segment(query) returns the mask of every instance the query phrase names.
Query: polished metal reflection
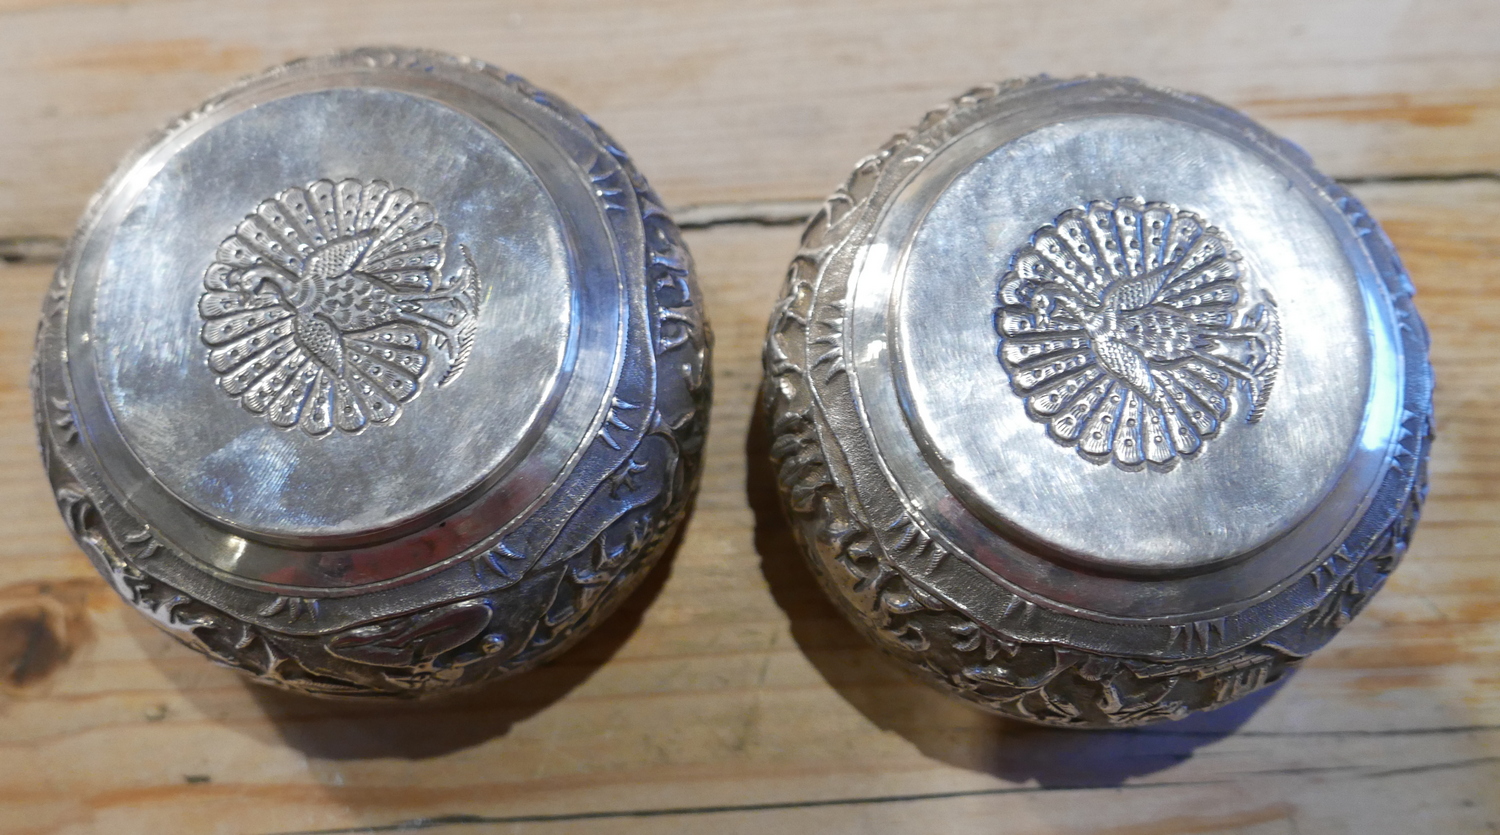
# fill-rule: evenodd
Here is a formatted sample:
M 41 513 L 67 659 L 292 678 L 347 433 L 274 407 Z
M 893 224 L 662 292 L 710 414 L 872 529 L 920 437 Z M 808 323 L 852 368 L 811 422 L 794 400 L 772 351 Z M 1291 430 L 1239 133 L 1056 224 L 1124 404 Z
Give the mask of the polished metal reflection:
M 337 538 L 399 527 L 464 494 L 528 451 L 568 382 L 577 326 L 569 240 L 553 197 L 506 141 L 474 117 L 431 99 L 389 89 L 333 89 L 218 110 L 211 126 L 176 150 L 134 200 L 102 255 L 98 278 L 75 293 L 73 328 L 94 341 L 74 365 L 76 375 L 96 356 L 98 385 L 129 451 L 172 496 L 235 531 L 293 542 Z M 487 282 L 463 376 L 437 397 L 414 398 L 378 435 L 287 433 L 270 421 L 247 421 L 211 373 L 214 347 L 200 341 L 202 283 L 226 240 L 256 205 L 294 184 L 315 183 L 334 171 L 400 184 L 438 209 L 444 228 L 468 233 L 442 243 L 444 261 L 463 263 L 461 244 Z M 596 391 L 577 407 L 592 412 L 608 379 L 614 345 L 597 341 L 586 349 L 581 383 Z M 337 143 L 322 138 L 328 124 L 379 125 L 382 130 Z M 411 155 L 409 141 L 418 147 L 454 149 L 437 157 Z M 224 337 L 224 344 L 262 335 L 249 331 Z M 291 328 L 292 318 L 266 323 Z M 613 292 L 595 308 L 614 305 Z
M 1330 638 L 1368 600 L 1403 553 L 1423 496 L 1432 404 L 1425 331 L 1411 304 L 1411 287 L 1386 239 L 1356 200 L 1315 171 L 1300 151 L 1218 104 L 1124 79 L 1038 79 L 976 88 L 864 162 L 809 226 L 768 335 L 766 405 L 783 495 L 816 573 L 863 630 L 940 686 L 1010 716 L 1061 725 L 1129 725 L 1169 718 L 1228 701 L 1270 682 Z
M 1262 290 L 1247 307 L 1241 256 L 1225 232 L 1194 213 L 1163 202 L 1124 198 L 1069 209 L 1035 232 L 1011 260 L 1012 268 L 1002 277 L 995 326 L 1001 341 L 998 354 L 1031 418 L 1046 425 L 1049 436 L 1091 461 L 1131 469 L 1154 467 L 1168 470 L 1193 457 L 1233 418 L 1256 424 L 1263 417 L 1281 365 L 1283 347 L 1275 300 Z
M 37 407 L 69 414 L 68 428 L 41 422 L 44 455 L 66 520 L 89 555 L 131 601 L 204 653 L 277 685 L 324 694 L 424 693 L 528 667 L 560 650 L 611 609 L 665 548 L 695 487 L 708 394 L 707 340 L 690 257 L 654 194 L 607 134 L 558 99 L 480 62 L 417 50 L 364 50 L 286 65 L 243 83 L 176 123 L 121 168 L 96 199 L 64 261 L 38 339 Z
M 869 418 L 902 487 L 951 491 L 984 521 L 1101 568 L 1156 571 L 1199 568 L 1244 557 L 1285 535 L 1325 501 L 1357 449 L 1371 385 L 1400 386 L 1399 375 L 1371 375 L 1372 342 L 1359 282 L 1335 228 L 1320 216 L 1313 194 L 1287 189 L 1288 176 L 1254 150 L 1201 126 L 1137 115 L 1078 118 L 1030 131 L 976 160 L 965 156 L 996 137 L 978 134 L 936 158 L 913 189 L 942 189 L 920 220 L 894 211 L 875 234 L 892 261 L 870 262 L 854 278 L 853 353 L 863 359 L 882 356 L 861 348 L 867 338 L 896 345 L 895 370 L 874 372 L 898 384 L 863 384 L 865 364 L 856 365 Z M 1274 405 L 1259 423 L 1229 426 L 1187 465 L 1165 470 L 1098 467 L 1039 433 L 1000 362 L 976 363 L 975 357 L 996 355 L 996 301 L 1012 255 L 1063 208 L 1110 188 L 1192 207 L 1233 238 L 1254 289 L 1277 300 L 1284 343 Z M 1366 498 L 1375 475 L 1368 468 L 1345 502 L 1323 506 L 1338 531 Z M 866 310 L 894 308 L 896 320 L 880 331 L 866 330 Z M 1387 397 L 1384 412 L 1369 416 L 1389 429 L 1398 417 Z M 1281 570 L 1282 577 L 1308 559 L 1307 543 L 1294 543 L 1297 563 Z M 887 269 L 899 271 L 889 300 L 885 295 Z M 1368 452 L 1377 474 L 1385 444 Z M 893 398 L 907 393 L 899 418 Z M 925 450 L 918 462 L 913 440 Z M 925 207 L 925 193 L 910 198 Z

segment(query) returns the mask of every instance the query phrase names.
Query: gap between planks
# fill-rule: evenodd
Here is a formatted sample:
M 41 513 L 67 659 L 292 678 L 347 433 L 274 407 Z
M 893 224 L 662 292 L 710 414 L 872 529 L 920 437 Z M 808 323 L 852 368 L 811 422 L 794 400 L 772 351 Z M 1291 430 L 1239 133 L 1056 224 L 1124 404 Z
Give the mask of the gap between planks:
M 1004 795 L 1084 791 L 1103 789 L 1117 792 L 1223 784 L 1223 779 L 1148 783 L 1124 783 L 1116 785 L 1045 785 L 814 800 L 708 806 L 505 816 L 490 816 L 461 814 L 426 817 L 379 825 L 281 832 L 274 835 L 356 835 L 360 833 L 402 832 L 470 825 L 508 825 L 650 818 L 664 818 L 737 813 L 938 801 Z M 1378 779 L 1433 771 L 1461 769 L 1500 763 L 1500 755 L 1436 763 L 1400 769 L 1367 770 L 1354 766 L 1293 768 L 1252 772 L 1255 776 L 1347 775 L 1352 779 Z
M 673 208 L 671 212 L 679 227 L 686 231 L 733 225 L 786 226 L 803 224 L 823 205 L 823 200 L 798 200 L 766 201 L 696 204 Z M 0 263 L 47 263 L 59 260 L 67 242 L 65 238 L 52 236 L 32 236 L 10 237 L 0 236 Z M 1338 178 L 1337 182 L 1348 187 L 1381 184 L 1423 184 L 1477 181 L 1500 182 L 1500 172 L 1486 171 L 1452 173 L 1422 173 L 1364 176 Z

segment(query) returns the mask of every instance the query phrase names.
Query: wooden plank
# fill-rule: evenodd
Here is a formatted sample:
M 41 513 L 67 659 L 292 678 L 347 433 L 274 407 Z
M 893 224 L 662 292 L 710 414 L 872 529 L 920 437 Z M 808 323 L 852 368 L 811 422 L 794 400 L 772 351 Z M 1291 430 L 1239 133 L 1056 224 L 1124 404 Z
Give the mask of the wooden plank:
M 381 826 L 423 819 L 431 832 L 868 832 L 1059 833 L 1480 833 L 1500 822 L 1500 562 L 1496 505 L 1500 484 L 1500 274 L 1499 183 L 1368 186 L 1359 190 L 1396 239 L 1420 288 L 1440 379 L 1432 495 L 1412 553 L 1371 608 L 1282 687 L 1215 713 L 1134 732 L 1082 733 L 1031 728 L 985 716 L 908 680 L 864 643 L 820 594 L 794 551 L 763 470 L 747 465 L 747 441 L 764 323 L 799 229 L 729 225 L 689 233 L 717 334 L 716 393 L 704 487 L 689 531 L 674 559 L 614 619 L 553 665 L 475 695 L 429 705 L 341 705 L 260 689 L 182 649 L 116 600 L 65 535 L 35 458 L 26 389 L 28 342 L 49 270 L 46 265 L 0 266 L 0 617 L 0 833 L 270 833 Z
M 172 0 L 91 3 L 0 0 L 0 237 L 68 235 L 85 201 L 127 149 L 222 86 L 247 73 L 290 58 L 364 44 L 406 43 L 474 55 L 522 73 L 590 112 L 619 137 L 671 204 L 823 198 L 854 162 L 941 101 L 983 81 L 1046 72 L 1063 76 L 1092 72 L 1126 74 L 1216 97 L 1238 106 L 1306 146 L 1328 171 L 1343 176 L 1500 171 L 1500 5 L 1492 2 L 1411 3 L 1400 0 L 1240 0 L 1236 2 L 1077 2 L 1061 6 L 1017 0 L 799 3 L 795 0 L 629 3 L 457 0 L 323 3 Z

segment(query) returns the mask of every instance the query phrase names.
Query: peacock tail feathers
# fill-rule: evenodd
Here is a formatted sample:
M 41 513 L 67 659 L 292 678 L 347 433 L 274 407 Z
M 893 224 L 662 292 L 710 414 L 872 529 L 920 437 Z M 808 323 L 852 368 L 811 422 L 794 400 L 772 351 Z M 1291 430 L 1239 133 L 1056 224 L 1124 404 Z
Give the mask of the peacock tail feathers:
M 1124 198 L 1065 210 L 1035 232 L 1015 254 L 1000 282 L 995 323 L 1000 340 L 998 356 L 1031 419 L 1046 425 L 1049 436 L 1097 463 L 1112 461 L 1127 468 L 1174 466 L 1181 457 L 1196 455 L 1238 407 L 1250 423 L 1263 415 L 1281 359 L 1281 336 L 1274 303 L 1269 297 L 1242 313 L 1244 290 L 1243 260 L 1225 233 L 1194 213 L 1163 203 Z
M 204 322 L 201 332 L 219 387 L 251 413 L 265 415 L 272 424 L 321 436 L 336 428 L 349 433 L 393 421 L 419 392 L 436 354 L 443 358 L 442 384 L 460 374 L 472 350 L 481 293 L 478 272 L 466 247 L 459 247 L 464 263 L 453 277 L 442 277 L 448 236 L 434 209 L 409 190 L 381 181 L 320 179 L 301 187 L 288 188 L 259 204 L 220 245 L 204 276 L 198 310 Z

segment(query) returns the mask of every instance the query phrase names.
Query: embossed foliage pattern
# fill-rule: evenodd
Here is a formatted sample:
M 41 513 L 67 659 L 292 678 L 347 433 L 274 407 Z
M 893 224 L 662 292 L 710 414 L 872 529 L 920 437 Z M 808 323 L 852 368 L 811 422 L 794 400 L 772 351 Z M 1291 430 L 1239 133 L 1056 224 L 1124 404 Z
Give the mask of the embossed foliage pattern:
M 691 258 L 676 227 L 644 179 L 610 137 L 580 113 L 521 80 L 482 63 L 418 53 L 367 50 L 351 56 L 380 66 L 420 66 L 439 59 L 507 86 L 566 121 L 602 149 L 595 176 L 596 192 L 625 216 L 627 206 L 642 219 L 643 251 L 624 254 L 643 264 L 647 287 L 646 355 L 655 370 L 630 379 L 647 394 L 634 404 L 615 403 L 614 432 L 630 442 L 624 447 L 607 429 L 589 443 L 601 451 L 596 460 L 618 460 L 588 489 L 569 530 L 578 545 L 560 552 L 514 554 L 493 543 L 446 572 L 463 572 L 494 592 L 450 601 L 410 614 L 339 629 L 285 631 L 273 625 L 318 625 L 322 602 L 316 598 L 261 593 L 255 624 L 194 597 L 151 573 L 152 559 L 182 559 L 107 491 L 80 443 L 66 388 L 39 359 L 60 337 L 68 295 L 66 271 L 60 269 L 44 308 L 31 389 L 44 460 L 69 531 L 122 597 L 179 640 L 216 661 L 271 685 L 322 696 L 416 696 L 535 666 L 573 644 L 595 622 L 609 615 L 670 546 L 698 483 L 711 386 L 708 363 L 711 339 L 703 315 Z M 435 278 L 439 294 L 465 286 L 464 281 Z
M 1184 661 L 1116 655 L 1071 648 L 1065 640 L 1020 636 L 974 619 L 952 600 L 918 580 L 897 556 L 915 553 L 932 566 L 949 556 L 899 509 L 896 539 L 869 517 L 881 509 L 851 498 L 852 472 L 839 438 L 859 425 L 844 417 L 835 379 L 844 373 L 836 322 L 815 315 L 821 281 L 848 264 L 850 242 L 863 239 L 865 211 L 882 175 L 896 176 L 925 159 L 965 111 L 1042 79 L 979 88 L 928 114 L 915 130 L 896 135 L 880 152 L 860 163 L 846 185 L 833 194 L 810 222 L 771 320 L 765 352 L 762 398 L 780 490 L 796 536 L 816 576 L 854 624 L 881 648 L 936 686 L 999 713 L 1041 724 L 1079 727 L 1140 725 L 1215 707 L 1277 681 L 1352 619 L 1368 602 L 1403 557 L 1426 492 L 1426 453 L 1432 439 L 1430 370 L 1426 360 L 1427 335 L 1411 304 L 1411 288 L 1390 245 L 1354 198 L 1331 183 L 1326 185 L 1357 230 L 1366 237 L 1393 292 L 1398 318 L 1416 374 L 1408 374 L 1408 407 L 1398 450 L 1382 486 L 1383 500 L 1396 511 L 1390 517 L 1366 518 L 1330 558 L 1283 593 L 1315 600 L 1298 618 L 1256 640 L 1223 648 L 1224 624 L 1210 621 L 1172 627 L 1171 647 Z M 1077 629 L 1098 629 L 1101 625 L 1077 617 Z M 1008 608 L 1041 605 L 1018 597 Z M 989 593 L 1010 595 L 997 586 Z

